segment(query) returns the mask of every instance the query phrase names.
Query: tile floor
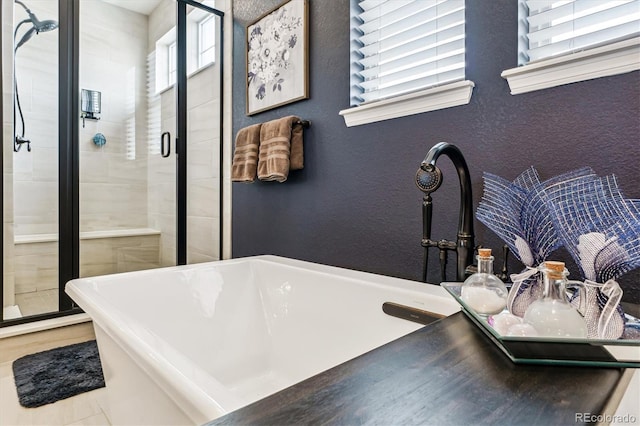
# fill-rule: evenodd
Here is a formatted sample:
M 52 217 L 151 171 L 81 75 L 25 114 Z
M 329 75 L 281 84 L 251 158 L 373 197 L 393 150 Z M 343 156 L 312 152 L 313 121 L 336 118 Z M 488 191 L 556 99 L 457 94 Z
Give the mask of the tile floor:
M 99 426 L 110 425 L 105 414 L 106 399 L 106 388 L 99 389 L 36 408 L 24 408 L 19 403 L 13 375 L 12 365 L 14 360 L 28 353 L 34 353 L 53 348 L 88 340 L 95 338 L 91 323 L 84 323 L 55 329 L 25 334 L 4 339 L 0 339 L 0 426 L 46 425 L 51 426 L 76 425 L 94 425 Z
M 36 408 L 24 408 L 19 403 L 12 371 L 12 362 L 0 363 L 0 426 L 44 425 L 51 426 L 76 425 L 90 425 L 99 426 L 110 425 L 102 408 L 105 398 L 105 388 L 99 389 Z

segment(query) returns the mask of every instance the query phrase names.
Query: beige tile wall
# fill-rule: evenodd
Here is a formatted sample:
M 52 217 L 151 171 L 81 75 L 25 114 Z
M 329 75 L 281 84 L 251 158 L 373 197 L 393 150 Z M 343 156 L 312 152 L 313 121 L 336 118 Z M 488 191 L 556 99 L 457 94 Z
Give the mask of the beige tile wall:
M 143 235 L 124 237 L 89 239 L 81 240 L 80 249 L 80 276 L 84 277 L 148 269 L 159 267 L 160 235 Z
M 25 147 L 11 156 L 13 160 L 13 193 L 15 234 L 42 233 L 57 232 L 57 217 L 58 213 L 57 194 L 58 95 L 58 30 L 35 35 L 17 51 L 15 59 L 15 70 L 26 131 L 25 138 L 31 140 L 32 151 L 28 153 Z M 58 19 L 57 2 L 50 0 L 35 0 L 28 6 L 41 19 Z M 14 9 L 14 26 L 28 16 L 17 4 Z M 28 29 L 28 25 L 22 25 L 18 38 Z M 21 132 L 21 125 L 17 124 L 16 132 Z
M 219 84 L 219 65 L 215 64 L 188 79 L 188 125 L 187 129 L 189 137 L 188 157 L 188 204 L 187 208 L 188 222 L 187 226 L 188 232 L 188 263 L 197 263 L 221 259 L 218 242 L 220 237 L 219 214 L 220 207 L 219 190 L 220 172 L 219 168 L 220 160 L 220 142 L 219 133 L 220 129 Z
M 159 266 L 159 250 L 160 235 L 145 235 L 121 237 L 82 239 L 80 243 L 80 276 L 84 277 L 154 268 Z M 19 294 L 49 290 L 58 288 L 58 241 L 45 241 L 43 242 L 32 242 L 16 244 L 14 253 L 15 259 L 15 293 Z
M 21 244 L 16 244 L 14 249 L 15 261 L 15 293 L 18 294 L 42 291 L 58 288 L 58 244 L 55 240 L 54 242 L 48 242 Z
M 146 76 L 147 28 L 147 17 L 97 0 L 84 0 L 80 3 L 81 41 L 80 84 L 82 88 L 101 91 L 102 95 L 102 111 L 100 121 L 86 121 L 84 128 L 80 127 L 80 203 L 81 231 L 147 227 Z M 104 134 L 108 143 L 103 147 L 97 147 L 91 140 L 97 132 Z M 127 120 L 135 120 L 135 137 L 128 137 L 126 133 Z
M 80 127 L 80 195 L 81 231 L 147 227 L 146 113 L 145 76 L 147 41 L 147 17 L 97 0 L 84 0 L 80 5 L 80 87 L 102 92 L 102 111 L 100 121 L 85 121 L 85 128 Z M 17 235 L 25 235 L 57 232 L 57 191 L 58 171 L 57 160 L 58 92 L 57 87 L 58 45 L 58 31 L 36 35 L 17 52 L 17 67 L 18 81 L 28 136 L 32 141 L 33 152 L 14 155 L 14 217 Z M 57 18 L 57 2 L 53 0 L 33 0 L 28 6 L 42 19 Z M 126 123 L 129 118 L 135 120 L 135 139 L 132 146 L 127 146 Z M 104 134 L 108 143 L 100 149 L 91 141 L 96 133 Z M 18 10 L 14 20 L 23 19 L 22 12 Z M 129 158 L 135 150 L 135 159 Z

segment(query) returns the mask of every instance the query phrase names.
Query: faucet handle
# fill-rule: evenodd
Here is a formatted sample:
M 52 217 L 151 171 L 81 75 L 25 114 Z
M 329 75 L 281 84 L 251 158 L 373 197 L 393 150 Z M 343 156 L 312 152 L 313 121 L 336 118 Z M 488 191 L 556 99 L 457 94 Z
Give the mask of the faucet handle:
M 473 274 L 477 272 L 477 265 L 468 265 L 465 269 L 465 276 L 468 276 Z
M 26 143 L 27 145 L 27 151 L 31 153 L 31 144 L 30 140 L 28 140 L 16 135 L 14 139 L 14 152 L 19 152 L 22 147 L 22 145 Z

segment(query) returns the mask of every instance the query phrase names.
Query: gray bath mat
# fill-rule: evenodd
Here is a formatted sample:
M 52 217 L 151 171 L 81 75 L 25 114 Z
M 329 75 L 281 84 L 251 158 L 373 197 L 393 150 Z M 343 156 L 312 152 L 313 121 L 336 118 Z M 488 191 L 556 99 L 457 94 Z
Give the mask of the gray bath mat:
M 37 407 L 105 386 L 97 345 L 95 340 L 49 350 L 25 356 L 14 361 L 13 370 L 19 401 L 22 406 L 30 408 Z

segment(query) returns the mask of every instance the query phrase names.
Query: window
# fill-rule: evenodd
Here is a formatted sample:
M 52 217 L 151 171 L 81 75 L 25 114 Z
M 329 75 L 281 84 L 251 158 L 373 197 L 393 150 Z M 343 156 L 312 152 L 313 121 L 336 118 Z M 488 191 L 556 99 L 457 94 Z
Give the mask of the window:
M 352 84 L 351 109 L 340 112 L 348 126 L 376 121 L 468 103 L 474 83 L 465 80 L 465 0 L 352 0 Z M 350 120 L 366 111 L 368 115 L 373 112 L 374 116 L 362 119 Z M 407 108 L 405 101 L 409 102 L 411 107 Z
M 187 15 L 186 38 L 186 65 L 188 78 L 215 61 L 216 53 L 215 43 L 216 19 L 214 15 L 194 7 Z M 156 74 L 155 81 L 155 91 L 159 93 L 170 88 L 176 83 L 177 75 L 177 42 L 176 27 L 173 27 L 156 41 L 155 58 L 156 62 L 155 67 Z M 214 7 L 214 1 L 206 0 L 200 3 L 210 7 Z
M 518 64 L 520 68 L 505 71 L 503 75 L 509 82 L 513 94 L 525 92 L 639 69 L 640 65 L 639 45 L 640 25 L 640 0 L 529 0 L 519 0 L 519 32 L 520 40 Z
M 198 66 L 203 67 L 215 61 L 215 21 L 212 15 L 210 15 L 198 22 Z
M 156 52 L 154 51 L 147 56 L 147 69 L 146 80 L 147 102 L 146 116 L 147 130 L 147 145 L 148 153 L 152 155 L 156 155 L 160 154 L 161 120 L 161 98 L 156 89 L 157 80 L 156 79 Z
M 126 157 L 127 160 L 136 160 L 136 93 L 136 67 L 132 67 L 127 72 L 125 82 L 125 135 Z
M 177 54 L 176 31 L 175 26 L 156 41 L 154 54 L 155 60 L 154 74 L 155 84 L 155 92 L 159 93 L 171 87 L 175 84 L 177 76 Z
M 167 47 L 168 52 L 167 56 L 168 60 L 167 66 L 168 78 L 168 85 L 170 86 L 176 83 L 176 77 L 177 55 L 177 44 L 175 41 L 170 44 Z

